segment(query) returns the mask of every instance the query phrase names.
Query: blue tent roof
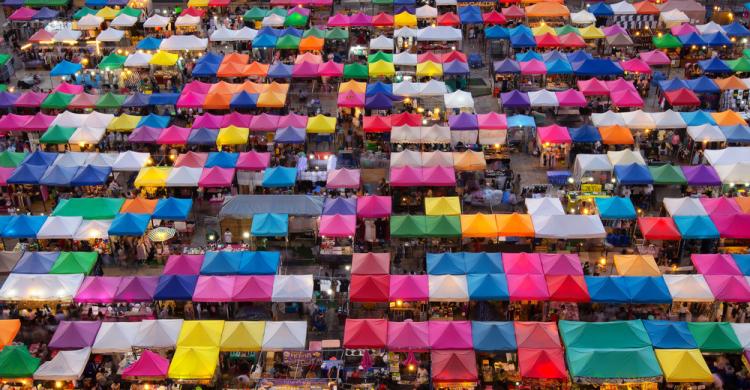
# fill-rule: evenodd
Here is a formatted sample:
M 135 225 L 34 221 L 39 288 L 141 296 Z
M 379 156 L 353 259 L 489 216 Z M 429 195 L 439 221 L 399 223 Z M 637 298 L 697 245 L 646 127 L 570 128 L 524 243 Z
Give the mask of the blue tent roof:
M 257 105 L 257 101 L 259 97 L 259 94 L 253 94 L 243 91 L 235 95 L 234 95 L 230 102 L 230 107 L 236 109 L 251 108 L 255 108 Z
M 158 50 L 161 44 L 162 39 L 149 36 L 143 39 L 136 44 L 136 49 L 145 50 Z
M 587 285 L 590 296 L 592 302 L 615 303 L 629 303 L 630 299 L 624 277 L 600 276 L 585 276 L 585 281 Z
M 588 11 L 596 16 L 613 16 L 614 13 L 611 7 L 607 3 L 603 2 L 598 2 L 592 4 L 588 6 Z
M 520 65 L 517 61 L 507 58 L 500 61 L 493 62 L 493 68 L 495 73 L 520 73 Z
M 197 65 L 199 63 L 209 63 L 220 64 L 222 61 L 224 56 L 222 54 L 211 52 L 207 52 L 196 61 Z
M 203 275 L 231 275 L 238 274 L 241 261 L 242 261 L 243 252 L 213 251 L 205 252 L 204 260 L 201 267 L 200 272 Z
M 534 118 L 530 116 L 518 114 L 508 117 L 507 118 L 507 124 L 509 128 L 514 127 L 527 127 L 536 128 L 536 126 Z
M 529 60 L 535 59 L 540 61 L 544 61 L 542 54 L 539 53 L 533 50 L 529 50 L 531 51 L 521 52 L 523 53 L 517 53 L 515 59 L 520 62 L 531 61 Z
M 196 63 L 196 64 L 192 71 L 192 75 L 195 77 L 211 77 L 215 76 L 221 63 L 205 62 L 202 63 Z
M 160 105 L 175 105 L 180 96 L 180 93 L 154 93 L 149 96 L 149 105 L 153 106 Z
M 386 94 L 382 93 L 377 93 L 370 96 L 366 96 L 365 103 L 365 109 L 383 109 L 387 110 L 392 108 L 394 99 Z
M 61 252 L 41 252 L 29 251 L 24 253 L 13 269 L 12 273 L 31 274 L 47 274 L 57 260 Z
M 485 38 L 488 40 L 496 40 L 509 39 L 510 35 L 508 28 L 503 27 L 494 25 L 485 29 Z
M 57 158 L 59 153 L 49 152 L 43 152 L 38 150 L 27 155 L 21 163 L 24 164 L 46 166 L 52 165 Z
M 74 74 L 82 69 L 82 65 L 78 63 L 74 63 L 64 60 L 56 64 L 52 69 L 49 76 L 69 76 Z
M 279 143 L 296 144 L 300 144 L 305 143 L 306 133 L 306 129 L 302 128 L 287 127 L 285 128 L 277 130 L 274 137 L 274 142 Z
M 482 13 L 479 7 L 472 5 L 470 6 L 458 7 L 458 15 L 462 24 L 483 24 Z
M 614 168 L 614 172 L 617 179 L 620 184 L 629 185 L 638 185 L 653 184 L 653 178 L 650 172 L 646 166 L 635 163 L 627 165 L 616 165 Z
M 235 168 L 240 153 L 230 152 L 225 152 L 210 152 L 205 163 L 204 167 L 207 168 L 217 167 L 226 168 Z
M 682 42 L 683 46 L 689 46 L 693 45 L 702 46 L 706 44 L 706 43 L 700 35 L 694 32 L 690 32 L 689 34 L 678 36 L 679 40 Z
M 56 18 L 59 14 L 59 11 L 51 9 L 47 7 L 42 7 L 42 8 L 38 10 L 36 14 L 32 17 L 32 20 L 47 20 Z
M 2 232 L 8 225 L 12 220 L 14 216 L 8 215 L 1 215 L 0 218 L 0 236 L 2 236 Z
M 356 198 L 351 198 L 337 197 L 335 198 L 327 198 L 324 204 L 323 211 L 323 215 L 333 215 L 337 214 L 344 215 L 356 215 Z
M 392 84 L 385 83 L 380 81 L 376 81 L 375 83 L 371 83 L 367 84 L 366 89 L 366 93 L 365 91 L 366 96 L 370 96 L 379 93 L 383 93 L 391 95 L 393 94 Z
M 269 78 L 291 78 L 293 73 L 293 65 L 289 64 L 290 65 L 279 62 L 275 62 L 270 66 L 267 74 Z
M 536 47 L 536 41 L 532 34 L 520 33 L 514 34 L 511 30 L 510 39 L 511 45 L 513 48 Z
M 277 37 L 278 37 L 284 34 L 283 30 L 274 28 L 269 26 L 266 26 L 261 28 L 256 36 L 261 35 L 269 35 Z
M 716 83 L 712 79 L 705 76 L 702 76 L 695 79 L 688 80 L 687 82 L 689 89 L 696 93 L 719 93 L 720 89 Z
M 158 128 L 165 128 L 169 126 L 170 116 L 162 116 L 151 113 L 146 116 L 141 118 L 136 127 L 148 126 Z
M 188 138 L 188 145 L 216 145 L 216 140 L 218 136 L 218 129 L 212 129 L 200 128 L 198 129 L 193 129 L 190 134 Z
M 296 177 L 296 169 L 288 167 L 273 167 L 265 169 L 262 183 L 262 187 L 291 187 L 295 185 Z
M 279 37 L 286 35 L 292 35 L 301 38 L 303 34 L 303 30 L 293 27 L 286 27 L 285 29 L 281 30 L 280 31 Z
M 86 0 L 85 3 L 86 6 L 91 7 L 103 7 L 107 5 L 107 0 Z
M 250 252 L 243 252 L 243 256 L 241 261 L 239 273 L 245 275 L 273 275 L 277 273 L 280 260 L 280 252 L 270 251 L 252 251 Z
M 601 135 L 597 128 L 591 125 L 583 125 L 582 127 L 576 128 L 569 128 L 569 133 L 573 142 L 576 143 L 594 143 L 598 141 L 601 142 Z
M 108 232 L 109 236 L 140 236 L 144 234 L 148 226 L 150 219 L 150 215 L 145 214 L 123 213 L 119 213 L 113 220 Z
M 278 38 L 276 35 L 268 34 L 263 33 L 263 34 L 259 33 L 252 41 L 252 48 L 275 48 Z
M 56 165 L 52 165 L 47 169 L 45 173 L 39 181 L 39 184 L 51 186 L 69 186 L 79 167 L 71 167 Z
M 656 320 L 642 320 L 643 324 L 654 348 L 661 349 L 697 349 L 698 346 L 689 329 L 686 322 L 678 321 Z
M 592 59 L 593 57 L 591 54 L 586 51 L 582 49 L 580 49 L 570 53 L 567 53 L 567 57 L 569 62 L 580 62 L 588 59 Z
M 576 75 L 605 76 L 608 75 L 620 75 L 624 73 L 620 65 L 613 61 L 608 59 L 592 58 L 594 59 L 588 59 L 581 61 L 572 63 L 573 70 Z
M 470 274 L 466 276 L 467 278 L 468 289 L 470 299 L 475 301 L 480 300 L 509 300 L 509 292 L 506 277 L 504 274 Z
M 442 252 L 440 253 L 427 253 L 426 260 L 427 270 L 428 274 L 435 275 L 458 274 L 466 274 L 466 265 L 463 253 Z
M 661 276 L 629 276 L 621 278 L 625 281 L 626 290 L 630 297 L 630 303 L 647 303 L 651 304 L 664 303 L 672 303 L 672 298 L 666 284 Z
M 7 184 L 38 184 L 48 168 L 47 166 L 26 164 L 22 164 L 14 170 L 7 180 Z
M 573 72 L 571 64 L 566 60 L 561 59 L 558 59 L 545 62 L 545 66 L 547 67 L 547 74 L 572 74 Z
M 524 24 L 520 24 L 516 26 L 511 28 L 510 27 L 509 33 L 512 37 L 512 35 L 522 34 L 531 35 L 533 36 L 533 32 L 530 27 Z
M 728 142 L 733 143 L 746 143 L 750 142 L 750 126 L 742 125 L 735 125 L 731 126 L 720 126 L 721 131 L 723 132 Z
M 658 82 L 659 87 L 666 92 L 680 89 L 685 88 L 690 88 L 685 80 L 677 78 L 676 79 L 664 80 Z
M 594 198 L 601 219 L 636 219 L 637 214 L 630 198 L 616 197 L 610 197 L 608 198 Z
M 719 238 L 719 232 L 709 216 L 674 216 L 673 219 L 683 239 L 710 239 Z
M 472 252 L 464 252 L 463 255 L 466 266 L 466 272 L 470 274 L 479 273 L 502 273 L 504 272 L 502 263 L 501 254 L 497 252 L 490 253 L 486 252 L 480 252 L 476 253 Z
M 71 180 L 71 185 L 76 186 L 80 186 L 101 185 L 106 183 L 112 170 L 110 166 L 101 166 L 88 165 L 79 168 L 75 175 Z
M 15 215 L 8 223 L 3 230 L 2 237 L 7 238 L 35 238 L 37 233 L 47 219 L 47 216 L 46 216 Z
M 288 214 L 264 213 L 259 214 L 255 214 L 252 220 L 251 235 L 258 237 L 273 237 L 286 236 L 288 233 Z
M 730 67 L 722 60 L 717 57 L 712 57 L 711 59 L 699 61 L 697 62 L 704 73 L 731 73 L 732 71 Z
M 701 36 L 707 43 L 708 46 L 716 47 L 721 46 L 731 46 L 732 43 L 729 37 L 723 33 L 719 32 L 714 32 L 716 33 L 704 34 Z
M 740 22 L 735 21 L 735 22 L 722 26 L 725 32 L 730 36 L 741 37 L 745 37 L 750 36 L 750 31 L 746 27 L 739 23 Z
M 167 300 L 186 301 L 191 299 L 197 283 L 198 275 L 160 275 L 158 283 L 154 295 L 154 300 Z
M 151 218 L 157 219 L 174 220 L 186 220 L 192 208 L 193 201 L 189 198 L 163 198 L 159 199 Z
M 731 254 L 735 262 L 744 275 L 750 275 L 750 254 Z
M 517 346 L 513 321 L 503 322 L 472 321 L 472 336 L 474 349 L 478 351 L 491 352 L 516 351 Z
M 137 92 L 128 96 L 123 103 L 121 107 L 144 107 L 148 106 L 149 102 L 149 96 L 144 94 L 140 92 Z
M 712 115 L 708 112 L 701 110 L 691 112 L 680 112 L 680 114 L 688 126 L 699 126 L 705 124 L 717 125 Z

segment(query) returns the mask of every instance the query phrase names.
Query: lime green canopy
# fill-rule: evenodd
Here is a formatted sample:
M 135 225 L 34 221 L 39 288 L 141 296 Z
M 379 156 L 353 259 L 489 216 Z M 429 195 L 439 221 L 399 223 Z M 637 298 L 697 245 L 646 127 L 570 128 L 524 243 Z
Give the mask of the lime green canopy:
M 662 37 L 656 36 L 652 36 L 652 42 L 656 48 L 681 48 L 682 44 L 680 40 L 671 34 L 668 33 L 661 36 Z
M 300 38 L 296 36 L 287 34 L 283 36 L 277 40 L 276 44 L 276 48 L 281 49 L 297 49 L 299 46 Z
M 98 63 L 98 68 L 104 70 L 110 70 L 122 68 L 127 58 L 126 56 L 119 55 L 115 53 L 112 53 L 101 60 L 99 64 Z
M 80 216 L 87 220 L 100 219 L 114 219 L 125 200 L 124 198 L 73 198 L 65 200 L 61 200 L 53 212 L 52 216 Z
M 31 378 L 38 368 L 40 364 L 40 359 L 32 356 L 25 345 L 7 345 L 0 352 L 0 378 Z
M 571 376 L 575 378 L 593 378 L 592 384 L 598 379 L 648 379 L 662 376 L 661 370 L 652 348 L 648 347 L 620 349 L 572 348 L 566 348 L 566 358 Z M 617 336 L 613 336 L 608 339 L 613 342 Z
M 308 36 L 313 36 L 321 39 L 325 38 L 326 32 L 326 30 L 321 29 L 314 27 L 304 31 L 303 36 L 303 38 L 310 37 Z
M 555 28 L 556 33 L 558 36 L 570 33 L 574 33 L 578 35 L 581 35 L 579 29 L 570 25 L 563 25 L 565 26 Z
M 750 59 L 744 56 L 734 60 L 729 60 L 725 61 L 730 68 L 735 72 L 750 72 Z
M 63 127 L 58 125 L 54 125 L 47 130 L 40 138 L 40 143 L 47 144 L 63 144 L 68 143 L 68 141 L 72 135 L 76 130 L 76 128 L 68 127 Z
M 123 14 L 134 17 L 139 17 L 142 13 L 143 11 L 139 9 L 132 8 L 128 6 L 122 9 L 118 13 L 118 15 Z
M 648 166 L 649 170 L 654 180 L 654 184 L 659 185 L 683 185 L 688 183 L 681 169 L 680 168 L 670 164 L 665 164 L 660 166 Z
M 125 95 L 116 94 L 109 92 L 99 98 L 95 105 L 96 108 L 106 109 L 109 108 L 119 108 L 124 101 L 126 97 Z
M 392 63 L 393 61 L 393 55 L 390 53 L 386 53 L 382 51 L 378 51 L 377 53 L 368 55 L 368 63 L 373 63 L 382 60 L 386 62 Z
M 73 18 L 74 20 L 78 20 L 82 18 L 87 15 L 94 15 L 98 12 L 97 11 L 88 7 L 83 7 L 74 13 Z
M 41 104 L 41 108 L 46 109 L 63 109 L 67 107 L 75 96 L 76 95 L 63 93 L 58 91 L 51 94 L 47 96 Z
M 327 40 L 345 40 L 349 38 L 349 32 L 346 30 L 342 28 L 333 28 L 328 30 L 327 30 L 325 38 Z
M 5 150 L 7 151 L 0 152 L 0 167 L 13 168 L 17 167 L 25 158 L 28 153 L 24 152 L 12 152 Z
M 94 252 L 61 252 L 60 255 L 52 267 L 49 273 L 52 274 L 89 274 L 93 268 L 98 258 L 98 253 Z
M 293 12 L 286 17 L 284 23 L 285 26 L 300 27 L 305 26 L 308 21 L 308 17 L 297 12 Z
M 606 346 L 608 348 L 637 348 L 651 346 L 651 341 L 640 319 L 631 321 L 590 322 L 568 321 L 559 321 L 559 328 L 561 337 L 566 347 L 589 348 L 594 348 Z
M 426 233 L 426 217 L 422 215 L 405 215 L 401 216 L 391 216 L 390 227 L 391 236 L 396 237 L 424 237 Z
M 368 67 L 365 65 L 357 63 L 352 64 L 346 64 L 344 67 L 343 74 L 344 78 L 355 79 L 368 79 Z
M 243 16 L 243 20 L 248 21 L 259 21 L 261 20 L 269 14 L 268 10 L 264 9 L 262 9 L 256 6 L 245 12 Z
M 426 236 L 431 237 L 461 237 L 461 231 L 460 216 L 426 216 Z
M 726 322 L 689 322 L 688 327 L 696 342 L 699 348 L 703 352 L 739 352 L 743 349 L 739 341 L 730 324 Z

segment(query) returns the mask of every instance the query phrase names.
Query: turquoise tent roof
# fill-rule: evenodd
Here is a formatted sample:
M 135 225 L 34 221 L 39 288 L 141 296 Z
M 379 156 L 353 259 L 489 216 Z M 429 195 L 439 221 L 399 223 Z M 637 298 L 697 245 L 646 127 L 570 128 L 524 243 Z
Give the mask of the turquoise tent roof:
M 718 230 L 709 216 L 675 216 L 673 219 L 683 239 L 712 239 L 719 238 L 719 232 Z
M 210 251 L 205 254 L 200 273 L 204 275 L 234 275 L 239 273 L 240 264 L 242 260 L 243 252 L 214 251 Z
M 140 236 L 144 234 L 150 221 L 150 215 L 145 214 L 123 213 L 119 213 L 113 220 L 108 232 L 109 235 L 114 236 Z
M 259 237 L 271 237 L 286 236 L 288 233 L 288 214 L 281 214 L 264 213 L 260 214 L 255 214 L 252 220 L 251 235 Z
M 636 211 L 630 198 L 618 197 L 610 197 L 608 198 L 594 198 L 601 219 L 636 219 Z
M 502 300 L 507 301 L 509 298 L 509 292 L 505 274 L 469 274 L 467 277 L 468 288 L 470 299 L 474 301 L 489 300 L 497 301 L 498 300 Z
M 244 252 L 241 262 L 239 272 L 240 274 L 261 275 L 273 275 L 277 273 L 280 260 L 280 252 L 270 251 L 252 251 L 250 252 Z
M 571 321 L 561 320 L 558 325 L 562 340 L 567 348 L 598 348 L 602 347 L 611 348 L 632 348 L 651 347 L 651 342 L 645 328 L 640 320 L 602 322 L 591 322 Z
M 640 348 L 620 349 L 566 348 L 566 358 L 571 375 L 576 380 L 580 380 L 585 383 L 597 383 L 600 379 L 641 380 L 660 382 L 662 374 L 659 364 L 653 350 L 650 346 Z
M 156 207 L 151 218 L 159 219 L 174 220 L 186 220 L 192 208 L 193 199 L 185 198 L 173 198 L 163 198 L 158 200 Z
M 291 187 L 295 185 L 296 175 L 296 168 L 278 167 L 273 167 L 265 170 L 262 182 L 262 187 Z
M 151 113 L 146 116 L 141 118 L 138 123 L 136 127 L 147 126 L 157 128 L 168 128 L 170 120 L 170 116 L 162 116 Z
M 701 110 L 690 112 L 680 112 L 680 114 L 688 126 L 699 126 L 705 124 L 717 125 L 714 119 L 712 115 L 708 112 Z

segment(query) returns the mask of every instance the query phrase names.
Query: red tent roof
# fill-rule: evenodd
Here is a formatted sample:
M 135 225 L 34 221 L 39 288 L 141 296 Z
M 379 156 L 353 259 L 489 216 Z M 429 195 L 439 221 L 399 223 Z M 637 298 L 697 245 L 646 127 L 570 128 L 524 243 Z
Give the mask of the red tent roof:
M 512 5 L 512 6 L 505 8 L 502 9 L 502 14 L 507 18 L 524 18 L 525 14 L 524 10 L 516 5 Z
M 447 53 L 442 53 L 441 58 L 442 63 L 447 63 L 453 61 L 458 61 L 466 63 L 468 62 L 467 55 L 460 51 L 454 50 Z
M 442 14 L 437 17 L 437 24 L 440 26 L 456 26 L 460 25 L 460 19 L 455 13 L 451 12 L 446 13 Z
M 560 42 L 558 38 L 550 33 L 546 33 L 535 37 L 536 42 L 538 47 L 560 47 Z
M 484 13 L 482 16 L 483 20 L 485 24 L 503 24 L 507 23 L 507 21 L 506 17 L 502 15 L 502 14 L 495 10 L 490 11 L 492 12 Z
M 350 301 L 355 302 L 388 302 L 389 292 L 389 281 L 390 275 L 352 275 L 350 285 Z
M 567 379 L 567 374 L 564 361 L 564 354 L 562 348 L 544 349 L 534 349 L 518 348 L 518 358 L 520 374 L 523 378 L 556 379 Z
M 441 56 L 431 51 L 427 51 L 425 52 L 420 54 L 419 53 L 417 58 L 418 63 L 422 63 L 424 62 L 431 61 L 437 63 L 441 63 L 442 61 Z
M 562 347 L 558 332 L 557 324 L 553 322 L 514 322 L 517 345 L 519 349 L 526 348 L 553 349 Z
M 680 240 L 681 236 L 672 218 L 666 217 L 640 217 L 638 220 L 638 225 L 644 238 L 656 240 Z
M 188 8 L 183 10 L 180 14 L 180 16 L 191 15 L 189 16 L 197 17 L 201 17 L 207 12 L 203 9 L 199 9 L 190 7 Z
M 363 116 L 363 127 L 365 132 L 391 132 L 391 118 L 387 116 Z
M 397 114 L 392 114 L 390 117 L 391 121 L 391 125 L 395 127 L 398 126 L 422 126 L 422 119 L 420 115 L 416 113 L 410 113 L 404 112 Z
M 545 276 L 551 301 L 570 302 L 588 302 L 590 298 L 585 280 L 582 275 L 548 275 Z
M 454 350 L 450 351 L 431 351 L 431 370 L 433 381 L 438 382 L 472 382 L 478 379 L 476 364 L 476 357 L 473 350 Z
M 367 253 L 353 253 L 351 272 L 353 275 L 358 274 L 377 275 L 384 274 L 386 275 L 390 273 L 390 253 L 374 253 L 371 252 Z
M 566 34 L 560 35 L 558 38 L 560 42 L 561 46 L 565 47 L 580 48 L 587 46 L 585 42 L 578 34 L 572 32 Z
M 394 18 L 392 15 L 382 12 L 372 17 L 372 25 L 375 26 L 385 27 L 388 26 L 393 26 L 394 22 Z
M 666 92 L 665 95 L 666 98 L 669 103 L 674 106 L 695 106 L 700 105 L 700 101 L 693 91 L 686 88 L 681 88 L 676 90 Z
M 345 324 L 344 337 L 344 346 L 347 348 L 357 349 L 358 348 L 385 348 L 387 337 L 388 321 L 384 319 L 347 319 Z

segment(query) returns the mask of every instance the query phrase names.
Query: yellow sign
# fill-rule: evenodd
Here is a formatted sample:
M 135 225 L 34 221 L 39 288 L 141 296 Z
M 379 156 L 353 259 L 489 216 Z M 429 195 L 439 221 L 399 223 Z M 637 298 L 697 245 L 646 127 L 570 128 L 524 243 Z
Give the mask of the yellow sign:
M 602 185 L 600 184 L 582 184 L 581 187 L 581 191 L 590 193 L 593 192 L 601 192 L 602 190 Z

